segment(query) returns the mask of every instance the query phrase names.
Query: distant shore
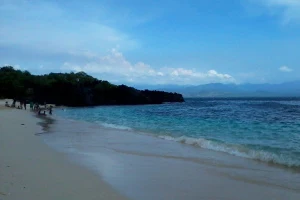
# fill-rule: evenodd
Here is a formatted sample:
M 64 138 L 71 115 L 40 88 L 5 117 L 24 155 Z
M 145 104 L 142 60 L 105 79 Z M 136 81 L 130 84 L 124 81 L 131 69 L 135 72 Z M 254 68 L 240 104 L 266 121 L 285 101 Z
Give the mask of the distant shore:
M 113 189 L 96 175 L 86 169 L 71 163 L 61 154 L 54 151 L 41 141 L 35 134 L 42 131 L 41 127 L 36 124 L 41 120 L 36 118 L 28 111 L 11 108 L 7 108 L 3 106 L 5 102 L 1 100 L 0 111 L 0 193 L 0 200 L 35 200 L 73 199 L 71 200 L 93 199 L 97 200 L 102 199 L 110 199 L 114 200 L 126 198 Z

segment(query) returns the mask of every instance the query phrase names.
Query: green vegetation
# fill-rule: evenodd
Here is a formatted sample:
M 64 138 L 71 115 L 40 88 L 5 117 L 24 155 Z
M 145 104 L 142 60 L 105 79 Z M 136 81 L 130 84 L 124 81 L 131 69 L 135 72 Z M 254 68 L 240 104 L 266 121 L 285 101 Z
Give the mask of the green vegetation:
M 52 73 L 45 75 L 32 75 L 30 72 L 17 70 L 10 66 L 0 67 L 0 98 L 10 98 L 20 100 L 27 100 L 41 103 L 45 102 L 58 105 L 73 106 L 85 106 L 108 105 L 125 105 L 148 104 L 160 104 L 164 102 L 183 102 L 184 100 L 181 94 L 164 92 L 160 91 L 138 90 L 134 88 L 123 85 L 115 85 L 105 81 L 99 80 L 83 72 L 75 73 Z

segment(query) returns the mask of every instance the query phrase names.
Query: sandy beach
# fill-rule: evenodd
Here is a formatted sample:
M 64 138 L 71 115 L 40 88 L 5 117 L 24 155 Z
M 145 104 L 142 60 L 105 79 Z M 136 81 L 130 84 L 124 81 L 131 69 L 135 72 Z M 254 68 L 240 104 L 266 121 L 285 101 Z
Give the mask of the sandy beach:
M 111 200 L 118 199 L 150 200 L 154 199 L 169 200 L 220 199 L 225 200 L 280 199 L 298 200 L 300 196 L 299 172 L 276 166 L 271 166 L 263 163 L 226 154 L 164 140 L 130 131 L 103 127 L 98 124 L 55 117 L 55 123 L 46 127 L 41 125 L 42 120 L 36 117 L 29 111 L 7 108 L 0 106 L 0 200 L 28 200 L 41 199 L 45 200 L 88 199 L 107 199 Z M 43 128 L 47 128 L 47 132 L 43 134 L 36 133 L 43 133 Z
M 88 170 L 69 162 L 63 155 L 54 151 L 44 143 L 35 134 L 42 131 L 41 127 L 37 125 L 39 119 L 35 117 L 28 111 L 2 107 L 5 101 L 1 101 L 0 114 L 0 200 L 30 200 L 39 199 L 48 200 L 52 199 L 60 200 L 73 199 L 71 200 L 93 199 L 97 200 L 102 199 L 126 199 L 107 184 L 98 176 Z

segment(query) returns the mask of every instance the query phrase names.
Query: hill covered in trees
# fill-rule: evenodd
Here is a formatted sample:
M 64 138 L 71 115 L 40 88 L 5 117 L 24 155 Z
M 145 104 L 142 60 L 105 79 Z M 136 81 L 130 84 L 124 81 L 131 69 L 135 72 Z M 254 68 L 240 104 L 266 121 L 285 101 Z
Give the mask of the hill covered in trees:
M 45 102 L 58 105 L 73 106 L 86 106 L 109 105 L 126 105 L 149 104 L 160 104 L 166 102 L 183 102 L 184 100 L 181 94 L 158 91 L 140 90 L 124 85 L 116 85 L 112 84 L 107 81 L 99 80 L 83 72 L 75 73 L 52 73 L 45 75 L 33 75 L 26 71 L 17 70 L 10 66 L 3 67 L 0 67 L 0 98 L 10 98 L 20 100 L 27 100 L 41 103 Z

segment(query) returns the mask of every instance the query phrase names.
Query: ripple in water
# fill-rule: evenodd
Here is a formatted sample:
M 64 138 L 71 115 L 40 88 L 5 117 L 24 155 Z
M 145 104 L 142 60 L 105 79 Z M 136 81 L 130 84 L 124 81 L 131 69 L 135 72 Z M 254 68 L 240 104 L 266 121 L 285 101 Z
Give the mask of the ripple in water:
M 58 115 L 66 118 L 98 123 L 106 127 L 127 130 L 135 130 L 153 134 L 153 135 L 161 138 L 199 147 L 228 153 L 237 156 L 293 167 L 300 167 L 300 99 L 292 98 L 277 98 L 257 99 L 253 98 L 247 99 L 187 99 L 185 103 L 137 106 L 107 106 L 88 108 L 69 108 L 65 111 L 57 110 Z

